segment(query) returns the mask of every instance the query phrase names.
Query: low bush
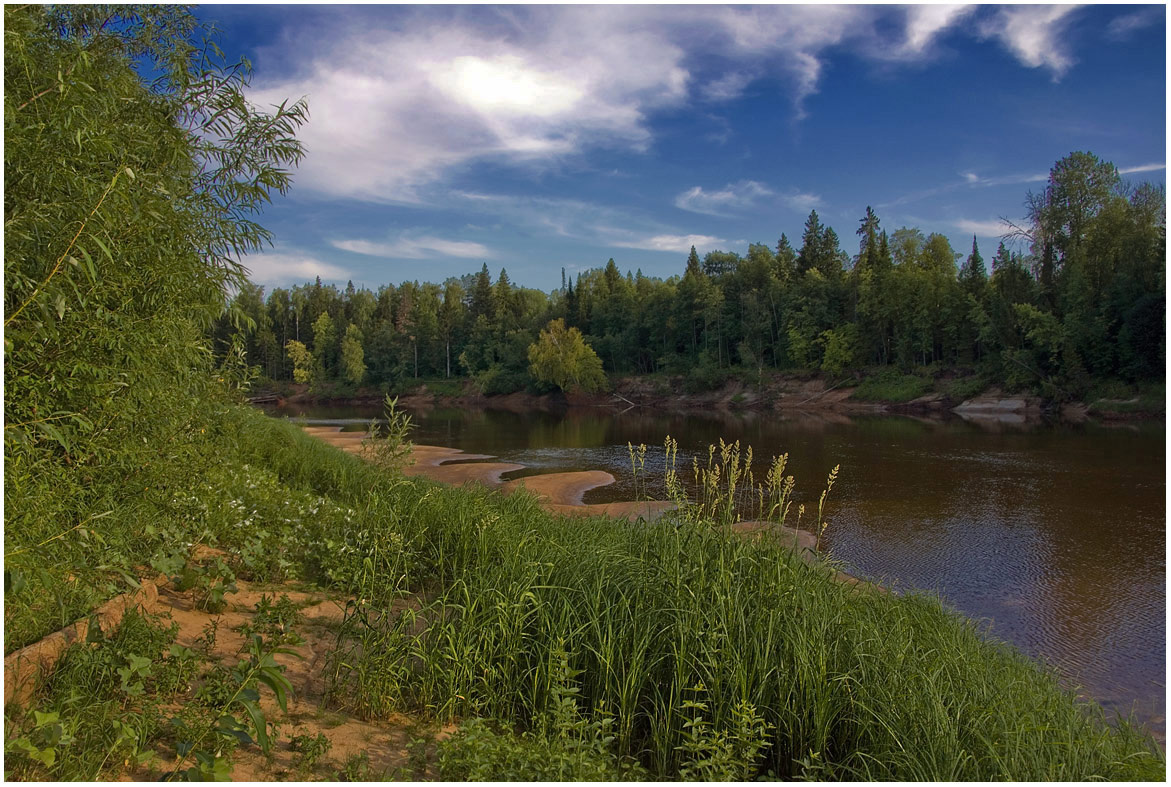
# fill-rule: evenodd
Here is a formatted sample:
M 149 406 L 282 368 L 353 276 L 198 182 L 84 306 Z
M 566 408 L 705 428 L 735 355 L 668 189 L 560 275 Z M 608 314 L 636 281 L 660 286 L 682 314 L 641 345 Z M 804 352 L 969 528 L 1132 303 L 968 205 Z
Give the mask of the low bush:
M 908 374 L 902 374 L 892 370 L 884 370 L 874 374 L 868 375 L 852 394 L 852 398 L 863 401 L 898 403 L 908 402 L 929 392 L 933 386 L 932 379 Z
M 945 382 L 939 388 L 948 398 L 954 401 L 963 401 L 977 396 L 987 389 L 988 385 L 987 380 L 979 375 L 970 377 L 960 377 Z

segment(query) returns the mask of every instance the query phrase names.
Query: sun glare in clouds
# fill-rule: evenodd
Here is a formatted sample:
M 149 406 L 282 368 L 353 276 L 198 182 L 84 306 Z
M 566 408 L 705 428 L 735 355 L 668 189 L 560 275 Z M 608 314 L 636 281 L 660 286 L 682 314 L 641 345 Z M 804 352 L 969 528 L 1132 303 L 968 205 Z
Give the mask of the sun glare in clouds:
M 434 84 L 453 98 L 487 114 L 506 113 L 544 117 L 550 117 L 569 112 L 583 96 L 583 91 L 566 80 L 554 75 L 527 68 L 521 58 L 509 55 L 489 60 L 473 56 L 457 57 L 445 68 L 435 75 Z

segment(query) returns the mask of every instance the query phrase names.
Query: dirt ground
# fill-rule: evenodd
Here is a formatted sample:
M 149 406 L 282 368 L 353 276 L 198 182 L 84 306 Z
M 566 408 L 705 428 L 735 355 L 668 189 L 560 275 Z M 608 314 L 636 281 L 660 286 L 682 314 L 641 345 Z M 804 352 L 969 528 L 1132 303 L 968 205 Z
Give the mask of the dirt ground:
M 328 655 L 337 645 L 349 598 L 291 583 L 279 585 L 255 585 L 238 580 L 238 591 L 225 596 L 227 607 L 216 615 L 197 609 L 192 596 L 163 586 L 151 611 L 165 623 L 178 623 L 176 643 L 205 655 L 210 662 L 230 668 L 246 657 L 247 641 L 243 628 L 252 620 L 263 596 L 274 602 L 283 595 L 298 607 L 301 619 L 293 629 L 297 638 L 282 647 L 292 652 L 275 656 L 293 687 L 284 713 L 268 688 L 261 691 L 260 707 L 277 732 L 272 750 L 266 757 L 257 746 L 240 746 L 232 755 L 234 781 L 312 780 L 357 777 L 364 781 L 386 778 L 414 780 L 439 778 L 435 764 L 435 744 L 455 730 L 397 714 L 386 720 L 364 720 L 341 710 L 339 701 L 325 702 L 328 679 Z M 163 778 L 175 765 L 174 750 L 160 750 L 156 765 L 127 774 L 124 780 L 151 781 Z M 320 733 L 329 741 L 328 750 L 307 768 L 302 753 L 293 750 L 292 739 L 298 735 L 316 739 Z M 209 645 L 209 632 L 214 632 L 213 644 Z

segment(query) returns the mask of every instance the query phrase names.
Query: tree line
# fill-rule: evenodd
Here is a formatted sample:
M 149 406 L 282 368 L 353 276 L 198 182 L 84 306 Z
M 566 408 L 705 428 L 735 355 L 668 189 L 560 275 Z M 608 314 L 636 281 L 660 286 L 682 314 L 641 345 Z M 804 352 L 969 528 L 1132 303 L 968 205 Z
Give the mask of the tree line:
M 251 330 L 239 331 L 225 315 L 215 329 L 222 343 L 240 334 L 249 359 L 270 379 L 395 387 L 421 379 L 471 377 L 486 394 L 556 387 L 534 376 L 529 349 L 553 319 L 578 329 L 610 375 L 683 374 L 694 389 L 716 386 L 732 373 L 759 378 L 773 370 L 820 370 L 832 376 L 877 369 L 964 368 L 1012 389 L 1032 389 L 1057 399 L 1081 395 L 1093 379 L 1120 379 L 1132 382 L 1161 379 L 1165 365 L 1165 191 L 1162 186 L 1125 184 L 1114 165 L 1088 153 L 1076 152 L 1055 163 L 1044 191 L 1027 195 L 1025 219 L 1005 236 L 987 264 L 975 238 L 968 253 L 956 253 L 945 235 L 904 227 L 889 232 L 869 207 L 856 228 L 857 254 L 846 253 L 840 236 L 811 210 L 797 247 L 783 233 L 776 245 L 750 244 L 746 254 L 713 250 L 702 257 L 692 248 L 681 274 L 664 279 L 620 271 L 614 260 L 569 279 L 550 293 L 515 285 L 503 269 L 494 280 L 488 268 L 438 284 L 409 282 L 372 290 L 315 283 L 269 291 L 250 283 L 238 292 L 227 315 L 243 315 Z

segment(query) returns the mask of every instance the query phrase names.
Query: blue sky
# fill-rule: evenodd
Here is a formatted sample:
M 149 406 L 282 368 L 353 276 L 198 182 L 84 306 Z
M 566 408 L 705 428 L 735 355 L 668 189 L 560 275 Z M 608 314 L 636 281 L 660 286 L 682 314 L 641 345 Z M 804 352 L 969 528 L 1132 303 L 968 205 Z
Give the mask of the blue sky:
M 888 231 L 905 225 L 947 234 L 965 256 L 975 234 L 988 261 L 1002 232 L 999 217 L 1019 218 L 1027 192 L 1041 190 L 1052 163 L 1075 150 L 1088 150 L 1115 164 L 1131 182 L 1164 182 L 1166 150 L 1166 42 L 1164 6 L 210 6 L 196 12 L 219 27 L 225 53 L 248 56 L 255 66 L 250 97 L 261 106 L 307 96 L 312 119 L 300 134 L 309 151 L 288 197 L 278 198 L 261 219 L 277 235 L 274 248 L 245 260 L 258 284 L 287 285 L 313 279 L 370 286 L 412 280 L 439 282 L 488 265 L 494 276 L 505 267 L 514 282 L 546 290 L 559 286 L 563 266 L 570 275 L 615 259 L 621 269 L 665 277 L 682 272 L 689 247 L 746 252 L 749 241 L 774 245 L 783 231 L 797 246 L 811 207 L 841 236 L 845 250 L 854 255 L 858 222 L 870 204 Z

